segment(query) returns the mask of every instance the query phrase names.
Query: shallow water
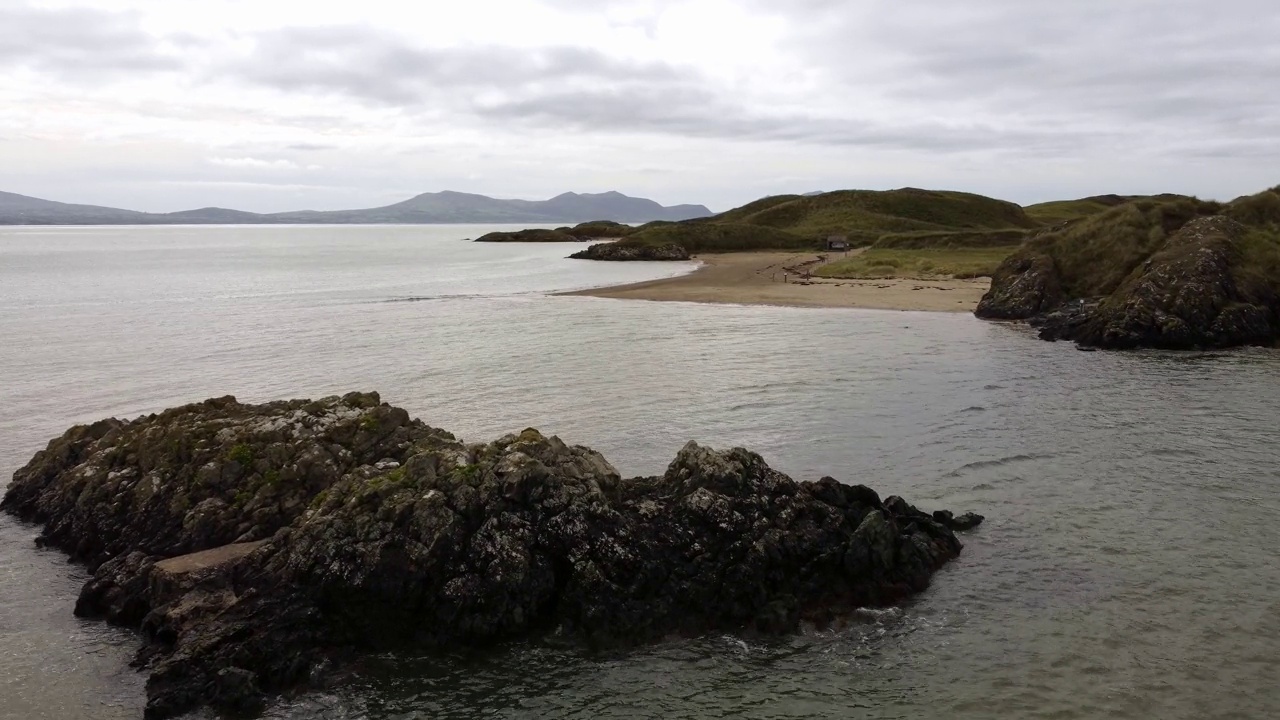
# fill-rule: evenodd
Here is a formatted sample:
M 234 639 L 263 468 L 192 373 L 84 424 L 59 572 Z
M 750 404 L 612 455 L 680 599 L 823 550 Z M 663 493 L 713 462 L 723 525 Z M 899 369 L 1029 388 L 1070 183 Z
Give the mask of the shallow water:
M 719 306 L 547 297 L 550 290 L 644 279 L 687 268 L 649 264 L 603 264 L 564 260 L 562 246 L 477 246 L 459 242 L 488 228 L 435 227 L 239 228 L 0 229 L 0 472 L 6 477 L 67 425 L 108 415 L 129 416 L 228 392 L 248 401 L 373 389 L 418 417 L 475 441 L 532 425 L 602 451 L 624 474 L 659 473 L 685 440 L 750 447 L 800 480 L 829 475 L 904 496 L 923 507 L 981 511 L 988 522 L 967 536 L 964 556 L 939 574 L 928 592 L 899 609 L 856 617 L 847 628 L 763 642 L 720 635 L 601 657 L 533 643 L 475 656 L 369 659 L 356 682 L 338 691 L 279 702 L 269 714 L 278 718 L 548 717 L 1265 718 L 1280 710 L 1280 451 L 1274 442 L 1280 411 L 1280 352 L 1259 350 L 1218 353 L 1086 353 L 1036 340 L 1023 328 L 946 314 Z M 0 526 L 0 715 L 29 718 L 137 718 L 143 682 L 125 666 L 136 644 L 130 634 L 75 620 L 70 612 L 83 570 L 30 546 L 34 530 L 5 518 Z

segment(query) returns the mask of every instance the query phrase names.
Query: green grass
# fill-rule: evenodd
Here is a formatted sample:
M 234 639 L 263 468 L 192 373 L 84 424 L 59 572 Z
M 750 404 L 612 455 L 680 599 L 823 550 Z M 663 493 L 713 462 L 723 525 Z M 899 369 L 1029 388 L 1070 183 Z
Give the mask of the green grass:
M 1237 266 L 1238 277 L 1252 288 L 1269 287 L 1275 292 L 1280 293 L 1280 230 L 1273 228 L 1266 229 L 1251 229 L 1238 243 L 1240 257 Z
M 1005 248 L 1018 245 L 1027 238 L 1031 231 L 1019 228 L 1012 229 L 941 231 L 931 231 L 907 233 L 894 233 L 883 235 L 874 243 L 873 248 L 880 249 L 947 249 L 970 248 Z
M 814 238 L 832 234 L 847 234 L 855 245 L 871 244 L 885 234 L 970 229 L 1029 228 L 1038 225 L 1016 204 L 968 193 L 905 188 L 887 191 L 843 190 L 812 196 L 779 196 L 763 199 L 703 221 L 707 223 L 729 222 L 775 228 Z
M 1169 194 L 1146 196 L 1135 195 L 1125 196 L 1110 194 L 1072 200 L 1046 202 L 1030 205 L 1024 208 L 1027 215 L 1043 225 L 1056 225 L 1105 212 L 1113 208 L 1127 203 L 1146 200 L 1162 201 L 1174 201 L 1182 199 L 1192 199 L 1185 196 Z
M 1262 227 L 1280 227 L 1280 187 L 1252 195 L 1241 197 L 1229 203 L 1223 213 L 1246 225 Z
M 1195 217 L 1216 214 L 1223 207 L 1216 203 L 1187 198 L 1170 201 L 1147 199 L 1126 203 L 1083 219 L 1057 231 L 1044 234 L 1028 241 L 1023 252 L 1047 254 L 1055 261 L 1065 291 L 1069 297 L 1094 297 L 1108 294 L 1115 290 L 1137 265 L 1145 260 L 1162 245 L 1167 237 Z
M 637 229 L 629 225 L 611 221 L 592 221 L 581 223 L 572 227 L 557 228 L 557 232 L 561 232 L 579 239 L 616 238 L 625 237 L 633 233 Z
M 230 449 L 227 454 L 227 459 L 235 462 L 242 466 L 248 466 L 253 462 L 254 456 L 252 448 L 246 444 L 237 444 Z
M 990 276 L 1005 258 L 1017 250 L 1016 246 L 997 247 L 930 249 L 885 249 L 873 247 L 855 256 L 842 259 L 819 267 L 814 274 L 831 278 L 930 278 L 947 277 L 966 278 Z
M 799 195 L 779 195 L 777 196 L 770 196 L 753 201 L 744 205 L 708 218 L 703 218 L 693 221 L 701 223 L 739 223 L 748 222 L 748 218 L 756 214 L 775 207 L 805 199 Z

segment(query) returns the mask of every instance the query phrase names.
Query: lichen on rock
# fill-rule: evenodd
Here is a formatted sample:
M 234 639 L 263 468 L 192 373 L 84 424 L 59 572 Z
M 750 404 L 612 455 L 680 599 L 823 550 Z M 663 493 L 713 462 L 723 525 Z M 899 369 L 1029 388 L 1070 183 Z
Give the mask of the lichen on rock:
M 266 694 L 324 682 L 327 671 L 363 652 L 476 646 L 540 634 L 597 647 L 628 646 L 671 635 L 726 631 L 774 633 L 793 631 L 803 622 L 826 623 L 861 606 L 892 603 L 925 588 L 933 572 L 962 550 L 953 530 L 974 526 L 981 517 L 921 512 L 897 497 L 883 500 L 870 488 L 833 481 L 797 482 L 741 447 L 721 452 L 689 442 L 661 476 L 624 479 L 599 453 L 532 430 L 471 446 L 365 393 L 249 406 L 225 397 L 126 422 L 113 420 L 70 429 L 19 471 L 3 501 L 4 510 L 45 525 L 41 540 L 87 562 L 95 572 L 77 602 L 76 613 L 140 628 L 145 641 L 137 662 L 149 671 L 147 716 L 162 719 L 205 705 L 237 713 L 259 708 Z

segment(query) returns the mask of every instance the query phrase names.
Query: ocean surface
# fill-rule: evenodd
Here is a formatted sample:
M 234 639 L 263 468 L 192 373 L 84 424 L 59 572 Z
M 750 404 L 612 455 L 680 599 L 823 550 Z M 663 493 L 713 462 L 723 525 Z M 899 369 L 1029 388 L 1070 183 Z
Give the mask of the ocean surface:
M 429 423 L 476 441 L 532 426 L 602 451 L 624 474 L 659 474 L 685 441 L 750 447 L 799 480 L 828 475 L 903 496 L 923 508 L 981 512 L 988 522 L 966 536 L 963 557 L 940 572 L 927 592 L 899 608 L 863 613 L 847 628 L 763 642 L 717 635 L 600 657 L 526 642 L 479 655 L 370 658 L 355 681 L 337 691 L 278 701 L 269 718 L 419 718 L 1269 718 L 1280 709 L 1280 351 L 1092 353 L 1038 341 L 1025 328 L 948 314 L 698 305 L 549 296 L 552 291 L 642 280 L 689 270 L 688 264 L 614 264 L 567 260 L 564 246 L 462 243 L 494 227 L 457 226 L 0 228 L 0 485 L 50 439 L 76 422 L 139 414 L 227 393 L 249 402 L 371 389 Z M 132 634 L 71 616 L 83 569 L 32 545 L 36 529 L 0 518 L 0 717 L 38 720 L 141 718 L 144 679 L 126 666 L 137 644 Z

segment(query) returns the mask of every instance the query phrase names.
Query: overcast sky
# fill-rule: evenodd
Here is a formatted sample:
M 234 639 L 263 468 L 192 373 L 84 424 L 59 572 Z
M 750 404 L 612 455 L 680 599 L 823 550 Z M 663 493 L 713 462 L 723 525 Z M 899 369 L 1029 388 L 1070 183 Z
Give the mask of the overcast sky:
M 214 204 L 258 211 L 366 207 L 443 189 L 534 199 L 564 192 L 618 190 L 671 203 L 695 202 L 720 210 L 769 194 L 850 188 L 930 187 L 969 190 L 1022 202 L 1105 193 L 1184 192 L 1221 200 L 1280 184 L 1280 2 L 1265 0 L 375 0 L 0 0 L 0 191 L 160 212 Z

